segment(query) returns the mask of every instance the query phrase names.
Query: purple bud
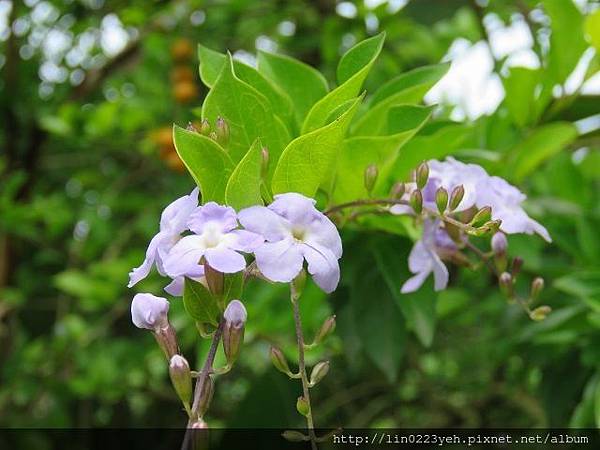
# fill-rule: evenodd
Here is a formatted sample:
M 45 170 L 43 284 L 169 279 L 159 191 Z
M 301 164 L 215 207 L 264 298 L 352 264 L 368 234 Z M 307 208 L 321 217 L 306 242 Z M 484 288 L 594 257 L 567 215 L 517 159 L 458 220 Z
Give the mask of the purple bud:
M 168 320 L 167 316 L 169 309 L 169 302 L 164 298 L 155 296 L 148 293 L 141 293 L 134 296 L 131 306 L 131 313 L 133 324 L 139 328 L 156 331 L 168 326 Z
M 176 354 L 171 359 L 169 365 L 169 372 L 172 383 L 179 397 L 187 410 L 192 396 L 192 383 L 190 367 L 187 361 L 183 356 Z
M 232 300 L 228 305 L 224 313 L 225 324 L 223 331 L 223 348 L 229 365 L 234 363 L 238 356 L 243 342 L 244 332 L 244 326 L 247 319 L 247 313 L 243 304 L 238 300 Z
M 206 136 L 210 135 L 211 127 L 209 122 L 206 118 L 201 121 L 200 129 L 200 133 Z
M 243 327 L 247 319 L 247 312 L 242 302 L 238 300 L 232 300 L 228 305 L 224 313 L 224 317 L 226 321 L 229 325 L 234 327 L 239 328 Z
M 491 240 L 491 245 L 493 252 L 497 255 L 501 255 L 505 254 L 507 249 L 508 243 L 505 234 L 501 232 L 496 232 L 493 236 Z
M 540 277 L 536 277 L 532 282 L 531 287 L 531 291 L 530 295 L 532 299 L 536 300 L 539 296 L 544 287 L 544 279 Z
M 513 293 L 513 279 L 511 275 L 508 272 L 504 272 L 500 275 L 499 280 L 499 285 L 502 292 L 509 298 L 511 298 Z

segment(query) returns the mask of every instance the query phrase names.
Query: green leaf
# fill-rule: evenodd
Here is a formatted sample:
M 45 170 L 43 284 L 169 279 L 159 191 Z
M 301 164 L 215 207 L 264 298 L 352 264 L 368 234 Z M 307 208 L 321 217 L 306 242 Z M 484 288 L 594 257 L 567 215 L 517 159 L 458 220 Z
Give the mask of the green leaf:
M 256 139 L 244 157 L 238 164 L 231 175 L 227 184 L 225 192 L 225 203 L 237 210 L 253 205 L 262 204 L 260 188 L 261 184 L 261 175 L 262 157 L 261 152 L 262 146 L 259 139 Z
M 189 131 L 175 125 L 173 129 L 175 147 L 179 156 L 202 191 L 202 203 L 209 201 L 223 202 L 225 198 L 225 191 L 228 179 L 234 165 L 227 153 L 213 140 L 196 132 Z
M 523 127 L 528 124 L 533 123 L 537 120 L 537 116 L 540 111 L 539 105 L 536 105 L 535 91 L 537 86 L 539 85 L 541 73 L 539 69 L 533 69 L 522 67 L 512 67 L 508 69 L 508 75 L 503 79 L 503 83 L 506 94 L 504 101 L 515 124 Z
M 587 47 L 583 33 L 583 16 L 572 0 L 544 0 L 542 4 L 551 21 L 550 49 L 548 55 L 548 65 L 547 70 L 550 76 L 549 84 L 563 83 L 575 68 L 578 63 L 581 56 Z
M 589 41 L 595 48 L 597 52 L 600 52 L 600 9 L 597 9 L 596 11 L 588 16 L 585 21 L 585 31 Z
M 327 82 L 321 73 L 309 66 L 295 59 L 285 56 L 259 51 L 258 54 L 258 71 L 280 88 L 283 92 L 287 93 L 293 104 L 294 113 L 298 125 L 301 124 L 310 108 L 320 99 L 326 95 L 328 91 L 328 87 Z
M 213 124 L 220 115 L 228 122 L 230 130 L 230 141 L 228 147 L 229 154 L 234 162 L 239 162 L 256 139 L 260 138 L 262 142 L 269 150 L 272 161 L 277 161 L 286 144 L 291 139 L 284 124 L 275 113 L 268 99 L 254 88 L 234 75 L 232 58 L 228 55 L 228 63 L 224 65 L 218 78 L 205 100 L 202 110 L 203 117 Z
M 253 87 L 267 98 L 271 104 L 275 113 L 286 123 L 290 121 L 292 117 L 292 103 L 287 94 L 278 87 L 272 83 L 254 68 L 237 60 L 233 59 L 233 66 L 235 75 L 248 84 Z M 199 44 L 198 51 L 200 66 L 200 75 L 203 83 L 212 88 L 216 82 L 218 77 L 227 61 L 227 55 L 210 49 Z
M 546 160 L 559 152 L 577 137 L 577 129 L 573 124 L 566 122 L 554 122 L 537 128 L 510 151 L 509 158 L 513 160 L 510 166 L 510 173 L 518 183 L 521 181 Z
M 241 299 L 244 283 L 244 273 L 245 272 L 241 271 L 233 274 L 224 274 L 223 293 L 222 298 L 226 305 L 230 300 L 237 299 Z
M 357 109 L 362 97 L 358 97 L 346 112 L 328 125 L 297 138 L 288 145 L 283 153 L 275 170 L 272 182 L 273 193 L 298 192 L 310 197 L 314 196 L 320 185 L 331 176 L 338 155 L 340 151 L 342 142 L 349 124 Z
M 340 156 L 336 177 L 334 197 L 336 203 L 345 202 L 367 197 L 368 193 L 363 182 L 364 170 L 371 164 L 376 164 L 379 173 L 374 190 L 375 195 L 381 194 L 385 195 L 390 186 L 390 173 L 402 146 L 413 137 L 416 132 L 423 126 L 430 116 L 433 108 L 407 105 L 393 107 L 388 116 L 387 127 L 393 134 L 382 136 L 357 136 L 346 139 Z
M 186 278 L 184 285 L 184 292 L 183 299 L 184 307 L 190 316 L 195 320 L 201 323 L 207 323 L 214 326 L 218 326 L 218 321 L 221 312 L 218 305 L 218 301 L 204 285 L 196 281 Z
M 302 128 L 302 135 L 325 125 L 327 120 L 335 109 L 345 102 L 357 96 L 362 88 L 362 85 L 381 50 L 385 39 L 385 34 L 382 33 L 359 43 L 352 48 L 342 57 L 338 70 L 338 78 L 343 81 L 340 85 L 320 100 L 312 107 L 304 121 Z
M 600 271 L 581 271 L 566 275 L 555 280 L 553 286 L 557 289 L 563 292 L 576 297 L 583 301 L 595 311 L 600 312 Z
M 452 123 L 442 127 L 430 135 L 418 135 L 405 144 L 402 150 L 401 157 L 397 158 L 392 173 L 396 180 L 407 180 L 410 173 L 419 163 L 425 160 L 441 158 L 451 153 L 463 143 L 470 131 L 470 127 L 462 124 L 456 124 Z

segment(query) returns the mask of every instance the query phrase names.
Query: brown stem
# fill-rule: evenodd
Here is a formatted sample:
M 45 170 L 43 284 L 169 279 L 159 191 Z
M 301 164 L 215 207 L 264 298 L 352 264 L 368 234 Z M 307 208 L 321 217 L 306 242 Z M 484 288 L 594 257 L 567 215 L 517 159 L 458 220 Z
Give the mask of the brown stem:
M 408 201 L 400 199 L 389 199 L 363 199 L 345 203 L 335 205 L 325 210 L 323 214 L 329 215 L 336 212 L 349 208 L 372 205 L 394 205 L 398 204 L 409 205 Z

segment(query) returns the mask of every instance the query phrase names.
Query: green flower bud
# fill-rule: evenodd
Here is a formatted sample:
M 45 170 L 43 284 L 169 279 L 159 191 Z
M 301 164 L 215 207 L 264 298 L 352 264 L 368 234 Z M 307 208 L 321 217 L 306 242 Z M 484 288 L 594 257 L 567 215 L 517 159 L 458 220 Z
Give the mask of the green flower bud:
M 309 414 L 310 410 L 309 404 L 303 396 L 299 396 L 297 400 L 296 407 L 298 412 L 302 415 L 306 417 Z
M 371 193 L 375 185 L 378 175 L 378 169 L 375 164 L 371 164 L 367 166 L 364 172 L 364 185 L 368 193 Z
M 199 417 L 203 417 L 210 405 L 213 396 L 214 390 L 214 383 L 210 375 L 206 377 L 206 378 L 202 386 L 198 404 L 197 413 Z
M 285 374 L 291 377 L 292 373 L 286 359 L 283 353 L 279 348 L 275 347 L 271 347 L 270 352 L 270 358 L 272 362 L 276 369 Z
M 551 307 L 550 307 L 546 305 L 543 305 L 538 307 L 531 311 L 529 315 L 532 320 L 537 321 L 543 321 L 551 311 Z
M 410 205 L 416 214 L 420 214 L 422 211 L 423 203 L 423 199 L 421 191 L 417 189 L 413 191 L 410 197 Z
M 197 133 L 198 133 L 198 131 L 195 127 L 191 121 L 187 124 L 186 130 L 191 131 Z
M 335 330 L 336 324 L 336 316 L 334 315 L 329 317 L 324 321 L 314 340 L 315 345 L 320 343 Z
M 539 296 L 544 287 L 544 279 L 540 277 L 537 277 L 532 281 L 530 295 L 533 300 L 537 299 Z
M 404 195 L 406 188 L 405 184 L 402 182 L 395 182 L 390 191 L 390 198 L 395 199 L 400 199 Z
M 269 163 L 270 155 L 268 149 L 264 146 L 261 150 L 261 177 L 264 178 L 267 176 L 269 168 Z
M 314 366 L 311 372 L 310 379 L 310 386 L 314 386 L 322 380 L 326 376 L 330 369 L 330 365 L 329 361 L 321 361 Z
M 417 168 L 415 174 L 415 181 L 419 190 L 424 188 L 427 183 L 429 175 L 429 168 L 427 164 L 428 163 L 422 162 Z
M 506 237 L 503 232 L 496 232 L 493 236 L 491 240 L 491 247 L 493 251 L 494 255 L 494 262 L 496 267 L 499 272 L 504 272 L 507 267 L 507 256 L 506 252 L 508 244 Z
M 482 226 L 491 220 L 491 206 L 486 206 L 482 208 L 475 214 L 470 223 L 471 226 L 477 228 Z
M 448 203 L 448 194 L 447 190 L 442 187 L 440 187 L 436 192 L 436 198 L 435 196 L 436 204 L 436 205 L 440 214 L 444 213 L 447 207 Z
M 462 185 L 458 185 L 453 189 L 451 194 L 450 196 L 449 207 L 450 211 L 452 211 L 456 209 L 460 204 L 463 198 L 465 193 L 464 186 Z
M 230 135 L 230 131 L 229 126 L 225 120 L 221 117 L 218 117 L 216 123 L 216 132 L 217 140 L 222 146 L 226 146 L 229 140 Z
M 287 430 L 282 433 L 282 437 L 288 441 L 291 442 L 299 442 L 308 441 L 310 438 L 302 433 L 294 430 Z
M 208 136 L 210 139 L 216 142 L 220 141 L 219 140 L 217 135 L 215 131 L 211 131 Z
M 190 368 L 188 362 L 183 356 L 176 354 L 171 359 L 169 365 L 169 374 L 174 388 L 177 394 L 186 408 L 188 410 L 192 395 L 192 381 Z
M 211 131 L 211 127 L 209 122 L 206 118 L 201 120 L 200 129 L 199 131 L 201 135 L 207 136 L 209 135 Z

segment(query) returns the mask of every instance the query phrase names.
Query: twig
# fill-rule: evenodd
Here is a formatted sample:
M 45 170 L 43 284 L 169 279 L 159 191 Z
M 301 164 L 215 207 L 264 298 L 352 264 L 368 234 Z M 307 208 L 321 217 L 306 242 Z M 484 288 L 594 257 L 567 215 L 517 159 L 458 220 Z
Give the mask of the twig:
M 324 213 L 325 215 L 329 215 L 344 209 L 355 207 L 374 205 L 397 205 L 395 204 L 409 205 L 408 201 L 400 199 L 395 199 L 388 198 L 384 199 L 363 199 L 345 203 L 338 204 L 331 207 L 325 210 Z

